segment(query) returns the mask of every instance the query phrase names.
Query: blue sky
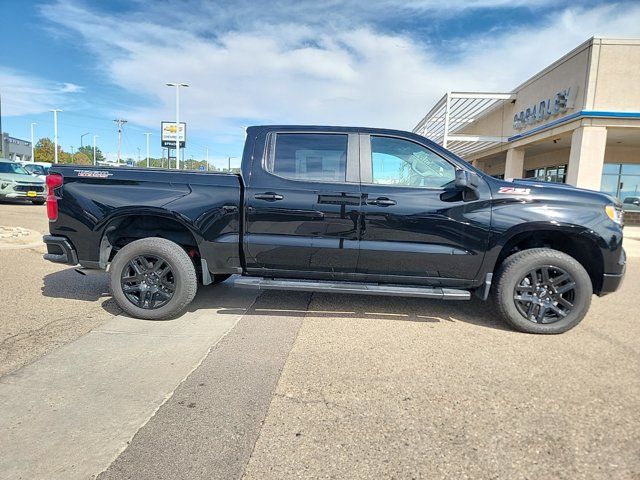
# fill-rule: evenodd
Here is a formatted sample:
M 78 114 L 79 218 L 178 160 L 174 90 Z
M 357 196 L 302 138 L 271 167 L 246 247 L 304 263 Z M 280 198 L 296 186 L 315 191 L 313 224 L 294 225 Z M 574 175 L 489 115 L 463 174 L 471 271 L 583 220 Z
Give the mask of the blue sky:
M 275 0 L 268 4 L 246 1 L 166 0 L 162 1 L 0 0 L 4 19 L 0 55 L 0 90 L 3 101 L 3 129 L 15 137 L 30 138 L 30 122 L 37 122 L 36 137 L 53 136 L 52 108 L 64 109 L 59 118 L 59 139 L 65 151 L 79 146 L 82 133 L 87 144 L 95 133 L 102 150 L 113 158 L 118 144 L 114 117 L 127 118 L 123 144 L 124 156 L 145 155 L 145 132 L 152 132 L 152 155 L 160 156 L 159 123 L 175 117 L 174 91 L 164 84 L 174 80 L 191 84 L 182 94 L 181 120 L 187 121 L 189 136 L 185 157 L 204 158 L 206 146 L 215 165 L 226 165 L 226 156 L 241 156 L 245 125 L 268 123 L 339 124 L 411 129 L 446 90 L 510 90 L 591 36 L 640 37 L 640 2 L 571 2 L 544 0 L 340 0 L 315 1 Z

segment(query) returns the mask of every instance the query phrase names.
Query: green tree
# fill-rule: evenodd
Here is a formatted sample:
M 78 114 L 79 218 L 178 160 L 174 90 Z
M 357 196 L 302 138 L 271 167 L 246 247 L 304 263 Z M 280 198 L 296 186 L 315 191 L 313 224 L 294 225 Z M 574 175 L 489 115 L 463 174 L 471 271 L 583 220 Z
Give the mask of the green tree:
M 35 146 L 35 161 L 41 162 L 45 162 L 54 163 L 55 157 L 55 147 L 53 141 L 50 139 L 45 137 L 40 139 Z M 63 153 L 62 149 L 58 144 L 58 153 L 59 159 L 61 158 Z
M 71 163 L 78 165 L 92 165 L 93 163 L 93 158 L 88 156 L 83 152 L 77 152 L 71 156 Z
M 81 153 L 91 160 L 91 163 L 93 163 L 93 147 L 91 146 L 83 146 L 78 149 L 78 153 Z M 96 161 L 98 162 L 102 162 L 106 160 L 105 156 L 104 155 L 98 147 L 96 147 Z

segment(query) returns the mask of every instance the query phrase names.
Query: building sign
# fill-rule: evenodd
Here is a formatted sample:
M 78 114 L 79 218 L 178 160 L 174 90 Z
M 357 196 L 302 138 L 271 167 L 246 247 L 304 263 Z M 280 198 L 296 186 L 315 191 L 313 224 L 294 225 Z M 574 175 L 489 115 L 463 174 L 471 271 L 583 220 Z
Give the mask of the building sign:
M 181 149 L 184 148 L 186 143 L 186 123 L 180 121 L 180 125 L 178 129 L 175 122 L 161 122 L 161 141 L 162 147 L 169 148 L 175 148 L 176 143 L 176 139 L 179 139 Z
M 577 87 L 572 88 L 570 87 L 556 93 L 552 98 L 540 100 L 538 103 L 525 109 L 514 115 L 513 124 L 514 130 L 521 130 L 530 125 L 541 122 L 551 117 L 565 112 L 569 109 L 573 108 Z

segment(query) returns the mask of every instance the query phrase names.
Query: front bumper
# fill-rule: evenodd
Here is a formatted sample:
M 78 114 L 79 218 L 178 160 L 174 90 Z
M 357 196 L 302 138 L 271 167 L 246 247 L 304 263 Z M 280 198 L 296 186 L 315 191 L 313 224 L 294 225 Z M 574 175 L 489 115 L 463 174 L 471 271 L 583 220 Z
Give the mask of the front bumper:
M 46 195 L 47 194 L 38 192 L 36 196 L 30 196 L 25 192 L 12 192 L 10 193 L 2 195 L 6 198 L 15 199 L 41 200 L 44 201 L 46 200 Z
M 47 252 L 43 258 L 52 262 L 73 265 L 77 265 L 78 261 L 77 254 L 73 246 L 67 238 L 59 236 L 44 235 L 43 240 L 47 248 Z
M 607 273 L 603 274 L 602 287 L 598 295 L 603 295 L 614 292 L 619 288 L 623 281 L 626 270 L 626 255 L 623 248 L 620 257 L 618 261 L 618 267 L 616 273 Z

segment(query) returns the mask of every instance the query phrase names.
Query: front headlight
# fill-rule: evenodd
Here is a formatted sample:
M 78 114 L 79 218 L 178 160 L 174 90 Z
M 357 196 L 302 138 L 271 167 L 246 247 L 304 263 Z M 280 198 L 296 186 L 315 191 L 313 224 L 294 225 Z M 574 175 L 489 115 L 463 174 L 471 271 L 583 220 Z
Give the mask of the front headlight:
M 621 207 L 614 205 L 607 205 L 605 208 L 605 212 L 610 219 L 617 224 L 622 226 L 624 223 L 624 213 Z
M 0 189 L 4 190 L 6 188 L 14 183 L 12 180 L 4 179 L 0 179 Z

